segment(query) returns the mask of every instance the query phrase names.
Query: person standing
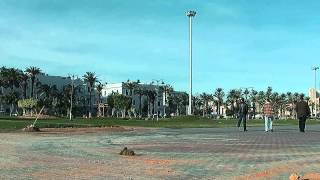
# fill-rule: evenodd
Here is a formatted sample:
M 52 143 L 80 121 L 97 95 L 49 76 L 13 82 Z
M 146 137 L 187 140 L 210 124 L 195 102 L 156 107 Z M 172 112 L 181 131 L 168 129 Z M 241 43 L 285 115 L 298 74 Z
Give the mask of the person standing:
M 265 122 L 265 130 L 266 132 L 270 131 L 273 132 L 272 123 L 273 125 L 273 120 L 274 110 L 272 106 L 272 104 L 271 104 L 269 99 L 268 98 L 263 106 L 263 111 Z
M 237 126 L 240 131 L 240 125 L 243 120 L 243 124 L 244 132 L 247 131 L 246 126 L 246 121 L 248 110 L 248 106 L 245 102 L 243 98 L 242 97 L 240 102 L 238 114 L 239 114 L 239 118 Z
M 307 118 L 310 116 L 310 110 L 308 105 L 306 101 L 304 101 L 304 97 L 302 94 L 300 97 L 300 102 L 299 100 L 296 104 L 296 108 L 295 106 L 296 109 L 297 117 L 299 120 L 299 128 L 300 132 L 305 132 L 305 126 Z

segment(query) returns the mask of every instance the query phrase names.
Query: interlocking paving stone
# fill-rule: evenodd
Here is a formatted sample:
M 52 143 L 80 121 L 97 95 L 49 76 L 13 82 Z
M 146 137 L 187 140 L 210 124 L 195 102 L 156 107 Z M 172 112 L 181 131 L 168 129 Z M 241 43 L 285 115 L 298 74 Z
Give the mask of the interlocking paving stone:
M 0 179 L 135 179 L 288 179 L 289 175 L 295 172 L 301 174 L 315 172 L 320 172 L 320 125 L 307 126 L 306 134 L 298 132 L 298 127 L 292 126 L 284 126 L 276 127 L 274 132 L 264 132 L 263 127 L 249 127 L 247 132 L 239 132 L 237 128 L 201 128 L 179 129 L 154 129 L 146 131 L 137 131 L 117 133 L 95 133 L 76 135 L 17 133 L 2 133 L 0 141 Z M 138 153 L 136 157 L 124 157 L 117 155 L 124 145 Z

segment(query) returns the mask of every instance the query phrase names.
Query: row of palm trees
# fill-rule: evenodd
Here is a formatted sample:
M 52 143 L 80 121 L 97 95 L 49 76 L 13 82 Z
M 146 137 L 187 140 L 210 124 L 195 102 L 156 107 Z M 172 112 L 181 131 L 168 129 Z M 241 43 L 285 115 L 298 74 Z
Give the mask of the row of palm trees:
M 16 91 L 17 88 L 21 88 L 23 93 L 23 99 L 27 98 L 27 91 L 28 81 L 30 78 L 31 82 L 31 92 L 30 97 L 32 97 L 32 99 L 34 95 L 35 77 L 42 72 L 41 71 L 40 69 L 36 67 L 30 67 L 25 69 L 27 70 L 23 71 L 19 69 L 13 68 L 0 67 L 0 87 L 2 91 L 5 87 L 7 89 L 11 89 L 9 93 L 5 95 L 1 95 L 1 101 L 5 101 L 6 103 L 11 104 L 10 109 L 10 116 L 11 114 L 15 104 L 16 104 L 19 97 L 19 92 Z
M 235 117 L 237 114 L 237 112 L 240 101 L 241 98 L 245 99 L 246 103 L 249 104 L 253 118 L 255 118 L 256 113 L 261 113 L 261 108 L 267 99 L 270 100 L 275 110 L 275 113 L 278 113 L 278 116 L 283 117 L 285 111 L 288 111 L 293 118 L 294 116 L 294 105 L 296 101 L 298 101 L 299 97 L 305 95 L 302 93 L 292 92 L 282 93 L 274 92 L 272 87 L 268 87 L 265 91 L 257 91 L 253 89 L 249 90 L 249 88 L 241 89 L 231 89 L 226 95 L 222 88 L 218 88 L 211 94 L 207 93 L 203 93 L 199 95 L 194 97 L 195 112 L 198 109 L 202 109 L 202 114 L 203 116 L 207 115 L 210 111 L 209 106 L 209 102 L 213 102 L 214 106 L 218 115 L 221 115 L 220 108 L 222 105 L 225 106 L 227 115 Z M 305 97 L 305 101 L 309 101 L 310 97 Z M 258 105 L 259 109 L 256 109 Z
M 76 97 L 80 94 L 77 94 L 77 88 L 81 88 L 80 86 L 76 87 L 72 84 L 65 85 L 62 89 L 59 90 L 56 85 L 51 86 L 47 84 L 43 84 L 39 82 L 37 77 L 40 75 L 44 75 L 40 68 L 31 66 L 23 70 L 15 68 L 0 67 L 0 89 L 2 94 L 0 94 L 0 99 L 1 111 L 3 108 L 3 104 L 10 104 L 10 115 L 12 115 L 14 108 L 17 107 L 19 100 L 30 99 L 35 99 L 37 102 L 38 109 L 43 106 L 45 106 L 47 110 L 53 114 L 57 115 L 66 113 L 66 111 L 70 111 L 70 106 L 71 100 L 76 100 Z M 99 94 L 98 99 L 101 99 L 102 84 L 99 82 L 95 73 L 87 72 L 83 77 L 83 81 L 87 84 L 89 96 L 89 116 L 91 116 L 92 110 L 92 97 L 95 87 Z M 80 97 L 83 101 L 83 105 L 87 104 L 86 101 L 87 97 Z M 99 84 L 96 86 L 97 82 Z M 29 93 L 27 93 L 29 89 Z
M 84 96 L 78 93 L 77 88 L 82 88 L 73 84 L 65 85 L 61 91 L 55 85 L 51 86 L 46 84 L 41 84 L 37 79 L 38 75 L 43 74 L 41 69 L 37 67 L 29 67 L 24 70 L 13 68 L 0 67 L 0 89 L 6 89 L 7 93 L 0 94 L 0 104 L 4 103 L 10 106 L 10 115 L 17 105 L 19 100 L 32 98 L 37 100 L 38 107 L 46 106 L 48 112 L 57 115 L 66 114 L 71 111 L 70 106 L 70 102 L 79 100 L 79 95 L 83 106 L 82 111 L 86 111 L 91 118 L 93 110 L 92 106 L 93 104 L 92 96 L 97 95 L 98 99 L 97 103 L 102 103 L 102 93 L 103 85 L 98 79 L 94 72 L 86 72 L 83 76 L 83 80 L 86 84 L 88 96 Z M 124 88 L 129 89 L 128 94 L 123 95 L 119 94 L 111 94 L 112 98 L 108 98 L 108 105 L 112 108 L 111 115 L 118 111 L 122 113 L 122 117 L 127 115 L 136 117 L 151 116 L 158 112 L 160 106 L 156 105 L 159 99 L 164 99 L 164 103 L 161 107 L 163 112 L 167 115 L 173 113 L 177 115 L 182 115 L 186 113 L 186 108 L 188 104 L 188 94 L 174 92 L 172 86 L 162 83 L 153 88 L 142 86 L 139 81 L 128 81 L 123 83 Z M 220 106 L 224 106 L 227 111 L 227 115 L 236 117 L 237 108 L 239 104 L 239 99 L 244 98 L 250 106 L 253 117 L 260 112 L 260 108 L 256 108 L 262 106 L 266 99 L 270 99 L 276 110 L 279 114 L 279 116 L 283 116 L 285 111 L 289 111 L 292 115 L 294 114 L 293 107 L 294 102 L 298 99 L 301 94 L 292 92 L 282 93 L 274 92 L 271 86 L 264 91 L 257 91 L 251 88 L 239 89 L 232 89 L 226 93 L 222 88 L 215 89 L 213 93 L 203 93 L 192 97 L 193 101 L 193 114 L 198 115 L 207 116 L 212 110 L 213 106 L 218 115 L 222 114 Z M 139 105 L 138 109 L 135 109 L 134 100 L 138 95 Z M 98 114 L 101 114 L 100 109 L 98 109 Z M 88 103 L 89 108 L 85 109 Z M 305 100 L 310 100 L 307 96 Z

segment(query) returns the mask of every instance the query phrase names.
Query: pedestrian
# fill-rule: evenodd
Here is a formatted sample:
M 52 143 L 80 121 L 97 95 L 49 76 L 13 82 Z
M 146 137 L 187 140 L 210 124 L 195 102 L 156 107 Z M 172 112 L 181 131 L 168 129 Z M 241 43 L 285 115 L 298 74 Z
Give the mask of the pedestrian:
M 246 126 L 246 121 L 248 110 L 248 106 L 245 102 L 243 98 L 241 98 L 241 99 L 238 112 L 239 118 L 237 126 L 240 132 L 240 125 L 243 120 L 243 127 L 244 132 L 247 131 Z
M 272 104 L 271 104 L 269 99 L 266 99 L 266 101 L 264 105 L 263 106 L 263 111 L 265 122 L 265 131 L 268 132 L 270 131 L 273 132 L 273 126 L 272 128 L 273 120 L 274 110 Z
M 305 132 L 305 126 L 307 118 L 310 116 L 310 110 L 307 102 L 305 101 L 304 100 L 304 96 L 302 95 L 300 95 L 300 101 L 297 102 L 296 105 L 295 109 L 297 114 L 297 118 L 299 119 L 299 128 L 300 132 Z

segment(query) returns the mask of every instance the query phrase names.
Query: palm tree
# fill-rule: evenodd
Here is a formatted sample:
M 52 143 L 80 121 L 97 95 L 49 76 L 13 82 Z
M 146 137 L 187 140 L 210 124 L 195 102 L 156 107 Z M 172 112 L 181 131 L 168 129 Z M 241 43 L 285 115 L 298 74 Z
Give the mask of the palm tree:
M 21 76 L 21 84 L 23 92 L 23 98 L 26 99 L 27 99 L 27 94 L 28 80 L 29 79 L 27 74 L 22 73 Z
M 145 95 L 144 92 L 145 90 L 141 88 L 138 87 L 135 91 L 135 92 L 139 97 L 139 116 L 141 119 L 142 115 L 142 96 Z
M 8 77 L 7 73 L 8 69 L 4 66 L 0 68 L 0 89 L 1 87 L 0 92 L 0 110 L 3 110 L 3 102 L 7 101 L 6 100 L 4 94 L 4 88 L 8 87 L 7 79 Z
M 47 84 L 41 84 L 38 89 L 37 92 L 38 95 L 39 93 L 39 100 L 38 102 L 40 107 L 45 106 L 47 110 L 51 110 L 54 105 L 54 99 L 56 95 L 57 92 L 54 91 L 58 91 L 57 90 L 55 85 L 51 86 Z
M 24 71 L 30 76 L 31 80 L 31 98 L 33 98 L 34 92 L 34 84 L 36 76 L 40 74 L 41 72 L 42 71 L 38 68 L 36 67 L 32 67 L 32 66 L 28 68 Z
M 198 96 L 193 96 L 193 101 L 194 105 L 195 109 L 194 107 L 195 113 L 193 114 L 200 114 L 201 107 L 203 106 L 203 102 L 202 102 L 200 97 Z
M 53 114 L 56 114 L 56 109 L 55 109 L 57 104 L 60 93 L 59 90 L 58 90 L 56 85 L 52 85 L 54 86 L 51 86 L 50 94 L 51 98 L 52 108 Z
M 155 102 L 154 104 L 156 97 L 156 92 L 153 90 L 146 90 L 145 94 L 147 95 L 148 103 L 148 117 L 150 117 L 150 114 L 149 114 L 151 110 L 150 106 L 152 103 L 152 114 L 154 114 L 154 110 L 155 110 L 154 106 Z
M 291 118 L 293 116 L 294 112 L 294 107 L 293 109 L 294 105 L 294 99 L 292 93 L 293 92 L 287 92 L 286 95 L 286 97 L 288 105 L 287 109 L 289 110 Z
M 272 89 L 273 91 L 272 87 L 268 86 L 270 87 L 267 87 L 267 89 L 265 95 L 267 99 L 271 99 L 270 98 L 272 94 Z
M 255 119 L 256 111 L 257 95 L 258 93 L 256 90 L 252 89 L 250 95 L 250 100 L 252 103 L 253 117 L 253 119 Z
M 279 108 L 280 102 L 280 98 L 278 93 L 277 92 L 273 92 L 270 96 L 270 100 L 274 110 L 275 115 L 278 115 Z
M 84 78 L 84 82 L 87 83 L 89 94 L 89 102 L 90 100 L 89 105 L 90 105 L 89 112 L 89 118 L 91 118 L 92 110 L 92 99 L 91 101 L 92 95 L 92 90 L 94 89 L 95 85 L 95 84 L 98 80 L 94 72 L 86 72 L 86 74 L 82 77 Z
M 235 109 L 234 105 L 235 101 L 236 97 L 235 99 L 236 90 L 234 89 L 233 89 L 229 91 L 227 95 L 227 102 L 229 102 L 231 107 L 231 111 L 233 116 L 235 115 Z
M 297 92 L 296 91 L 293 95 L 294 100 L 296 101 L 300 100 L 299 99 L 300 94 Z
M 103 87 L 103 86 L 99 81 L 99 83 L 96 87 L 96 89 L 98 93 L 98 104 L 102 103 L 101 102 L 101 98 Z M 101 116 L 101 110 L 99 105 L 98 108 L 98 116 Z
M 200 95 L 200 97 L 204 105 L 203 112 L 203 118 L 206 114 L 207 116 L 208 110 L 208 105 L 209 101 L 212 101 L 213 100 L 213 96 L 211 94 L 203 93 Z
M 96 89 L 98 93 L 98 103 L 101 103 L 101 99 L 103 87 L 103 86 L 99 81 L 99 83 L 96 87 Z
M 4 80 L 4 86 L 10 88 L 13 93 L 14 87 L 19 88 L 20 86 L 21 78 L 21 74 L 22 74 L 21 70 L 13 68 L 8 68 L 10 69 L 6 69 L 3 74 Z
M 250 90 L 249 92 L 248 88 L 246 88 L 243 93 L 243 96 L 244 94 L 246 101 L 248 98 L 249 93 L 250 95 Z
M 134 93 L 136 92 L 134 92 L 137 87 L 138 87 L 138 83 L 141 81 L 137 80 L 137 82 L 131 81 L 128 79 L 127 82 L 123 83 L 123 86 L 128 89 L 129 89 L 129 96 L 131 99 L 131 108 L 132 106 L 131 113 L 132 111 L 134 115 L 136 118 L 136 114 L 135 109 L 133 105 Z
M 237 109 L 239 105 L 237 104 L 239 104 L 238 100 L 239 100 L 240 97 L 241 99 L 241 90 L 235 89 L 231 89 L 233 90 L 230 90 L 227 96 L 228 101 L 231 105 L 231 110 L 234 117 L 236 114 Z M 236 108 L 235 106 L 236 103 Z
M 7 104 L 11 104 L 10 109 L 10 115 L 11 117 L 13 112 L 14 106 L 15 105 L 16 105 L 18 101 L 19 93 L 14 91 L 13 91 L 9 93 L 4 96 L 4 99 Z
M 259 105 L 259 113 L 261 113 L 261 108 L 262 110 L 263 105 L 265 102 L 265 100 L 266 96 L 264 91 L 259 91 L 257 95 L 257 101 Z
M 279 98 L 280 104 L 280 117 L 283 117 L 283 113 L 284 113 L 287 102 L 286 98 L 286 94 L 284 93 L 282 93 Z
M 185 92 L 180 93 L 178 94 L 179 100 L 179 107 L 181 107 L 181 105 L 184 109 L 185 110 L 186 110 L 186 106 L 187 106 L 189 102 L 189 98 L 187 97 L 189 97 L 187 93 Z M 185 111 L 185 115 L 187 115 L 187 111 Z
M 40 94 L 40 98 L 43 94 L 45 98 L 48 99 L 49 99 L 49 98 L 51 94 L 51 87 L 47 84 L 42 84 L 39 89 L 38 92 Z
M 129 96 L 132 97 L 133 97 L 135 88 L 139 87 L 138 86 L 138 80 L 137 82 L 131 81 L 128 79 L 127 82 L 124 82 L 123 85 L 125 88 L 129 89 Z
M 166 107 L 168 102 L 167 100 L 168 94 L 169 96 L 172 91 L 173 91 L 173 87 L 169 85 L 163 85 L 165 86 L 160 86 L 160 91 L 164 93 L 164 104 L 163 106 L 164 110 L 163 108 L 164 118 L 166 115 Z
M 220 114 L 220 107 L 223 103 L 223 99 L 225 95 L 225 93 L 224 93 L 222 88 L 217 88 L 214 93 L 214 97 L 218 98 L 217 99 L 217 106 L 218 104 L 217 108 L 218 110 L 217 112 L 219 116 Z
M 129 103 L 131 102 L 131 98 L 127 96 L 120 94 L 114 94 L 114 105 L 116 109 L 120 110 L 122 114 L 122 118 L 125 118 L 126 114 L 126 113 L 130 108 L 131 104 Z

